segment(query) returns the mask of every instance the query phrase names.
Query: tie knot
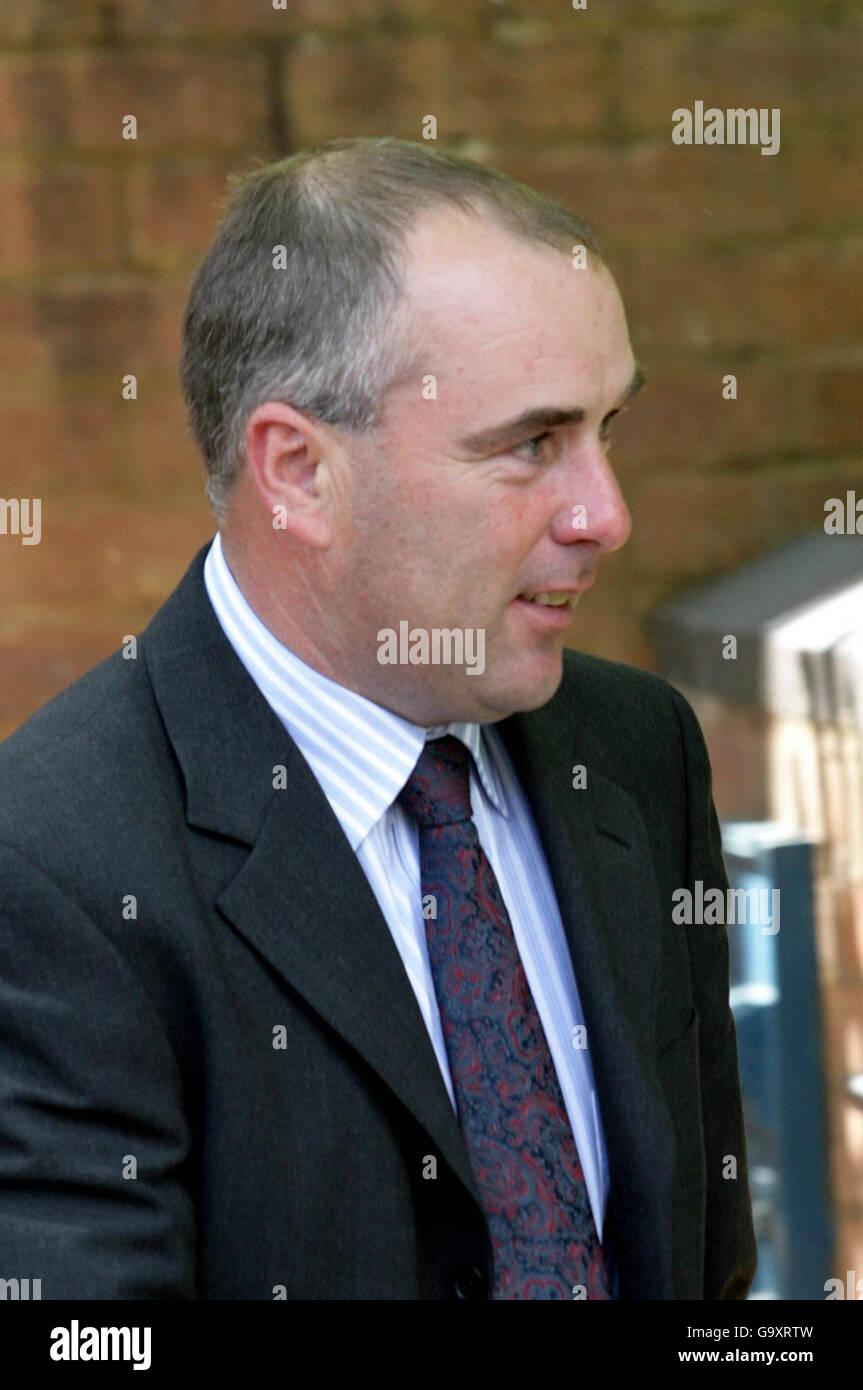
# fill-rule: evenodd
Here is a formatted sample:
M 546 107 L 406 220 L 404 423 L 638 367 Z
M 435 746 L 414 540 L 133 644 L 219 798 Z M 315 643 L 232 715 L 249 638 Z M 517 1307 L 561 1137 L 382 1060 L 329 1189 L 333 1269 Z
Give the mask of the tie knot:
M 469 783 L 469 753 L 464 744 L 453 736 L 447 735 L 426 742 L 412 773 L 397 799 L 408 814 L 414 817 L 421 827 L 443 826 L 470 819 L 472 812 Z

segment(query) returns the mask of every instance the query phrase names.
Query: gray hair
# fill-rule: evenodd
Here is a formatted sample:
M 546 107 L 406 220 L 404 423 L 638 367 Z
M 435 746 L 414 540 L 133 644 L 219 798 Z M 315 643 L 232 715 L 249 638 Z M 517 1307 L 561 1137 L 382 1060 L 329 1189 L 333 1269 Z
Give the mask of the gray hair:
M 485 217 L 513 235 L 565 249 L 581 243 L 592 262 L 602 261 L 594 232 L 562 204 L 497 171 L 453 153 L 437 151 L 420 142 L 385 137 L 335 140 L 229 180 L 230 199 L 213 244 L 193 278 L 183 317 L 180 380 L 190 424 L 207 469 L 206 494 L 217 517 L 224 517 L 230 490 L 245 461 L 245 426 L 251 412 L 266 401 L 280 401 L 324 422 L 364 433 L 376 427 L 386 391 L 416 369 L 418 352 L 402 309 L 404 251 L 408 233 L 420 213 L 446 204 Z M 275 248 L 285 247 L 284 268 L 275 268 Z

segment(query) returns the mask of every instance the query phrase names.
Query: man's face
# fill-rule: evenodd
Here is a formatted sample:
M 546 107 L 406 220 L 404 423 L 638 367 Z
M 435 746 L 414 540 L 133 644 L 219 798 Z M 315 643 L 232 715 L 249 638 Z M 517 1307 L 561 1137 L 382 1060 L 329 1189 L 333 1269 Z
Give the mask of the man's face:
M 411 237 L 406 284 L 413 339 L 423 358 L 417 376 L 391 389 L 376 434 L 350 441 L 349 509 L 329 557 L 338 567 L 338 650 L 353 669 L 344 672 L 345 683 L 419 724 L 442 724 L 455 719 L 489 722 L 546 704 L 561 682 L 564 638 L 579 592 L 593 581 L 600 555 L 625 543 L 631 520 L 606 458 L 608 417 L 624 406 L 636 372 L 622 305 L 612 278 L 605 269 L 576 269 L 565 252 L 522 241 L 465 214 L 447 212 L 424 218 Z M 483 629 L 484 672 L 472 675 L 468 664 L 379 664 L 380 629 L 398 630 L 404 620 L 410 629 Z M 567 607 L 541 606 L 520 596 L 571 589 Z M 562 422 L 508 423 L 541 411 L 573 415 Z

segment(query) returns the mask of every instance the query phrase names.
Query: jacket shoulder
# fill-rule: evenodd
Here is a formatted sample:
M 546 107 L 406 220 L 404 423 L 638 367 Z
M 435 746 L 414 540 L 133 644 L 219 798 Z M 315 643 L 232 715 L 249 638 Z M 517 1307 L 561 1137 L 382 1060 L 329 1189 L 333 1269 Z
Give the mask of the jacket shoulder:
M 555 719 L 561 719 L 578 732 L 587 756 L 594 756 L 610 777 L 631 788 L 647 782 L 667 788 L 685 783 L 688 763 L 707 768 L 707 754 L 701 729 L 688 701 L 669 681 L 654 673 L 625 664 L 567 649 L 564 658 L 564 678 L 553 702 Z
M 637 727 L 657 721 L 667 727 L 669 720 L 673 721 L 675 708 L 686 704 L 685 698 L 662 676 L 627 664 L 586 654 L 567 647 L 564 652 L 564 675 L 556 699 L 578 708 L 579 719 L 600 723 L 626 715 Z
M 44 855 L 51 833 L 62 831 L 64 840 L 75 836 L 75 819 L 86 807 L 98 815 L 97 808 L 115 800 L 131 759 L 141 757 L 142 744 L 152 743 L 146 731 L 156 729 L 157 716 L 144 663 L 139 659 L 126 659 L 118 650 L 47 702 L 0 744 L 0 840 L 27 852 L 30 840 L 38 843 Z

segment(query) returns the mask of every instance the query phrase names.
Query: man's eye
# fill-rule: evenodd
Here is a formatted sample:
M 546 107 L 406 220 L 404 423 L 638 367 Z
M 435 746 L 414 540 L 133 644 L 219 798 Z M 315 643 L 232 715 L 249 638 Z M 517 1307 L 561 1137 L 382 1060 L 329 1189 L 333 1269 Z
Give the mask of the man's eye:
M 550 432 L 547 431 L 532 438 L 517 446 L 512 452 L 517 454 L 524 450 L 528 451 L 528 458 L 532 460 L 539 460 L 543 454 L 542 445 L 544 441 L 552 437 Z
M 606 453 L 611 446 L 612 441 L 611 436 L 611 422 L 615 417 L 625 413 L 627 406 L 622 409 L 612 411 L 602 422 L 599 433 L 600 440 L 603 445 Z

